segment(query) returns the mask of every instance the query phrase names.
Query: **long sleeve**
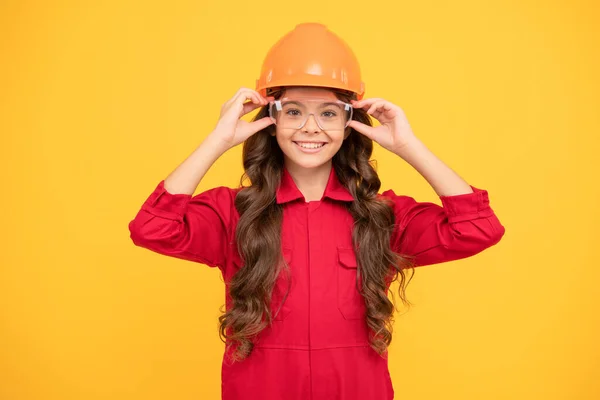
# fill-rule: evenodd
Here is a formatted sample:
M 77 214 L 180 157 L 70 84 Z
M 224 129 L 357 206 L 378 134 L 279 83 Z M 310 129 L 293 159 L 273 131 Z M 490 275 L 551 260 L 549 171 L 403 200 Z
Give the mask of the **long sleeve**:
M 415 267 L 440 263 L 466 258 L 476 254 L 498 243 L 505 233 L 505 229 L 490 206 L 488 192 L 470 185 L 474 192 L 470 193 L 451 196 L 440 196 L 442 206 L 429 202 L 417 202 L 413 197 L 397 195 L 391 189 L 381 194 L 393 201 L 396 223 L 391 242 L 392 249 L 398 253 L 414 257 Z
M 163 179 L 144 202 L 136 216 L 129 224 L 130 236 L 135 245 L 146 248 L 157 253 L 221 268 L 224 266 L 229 242 L 234 228 L 231 223 L 235 212 L 234 202 L 236 190 L 225 187 L 217 187 L 193 196 L 185 194 L 171 194 L 165 188 Z

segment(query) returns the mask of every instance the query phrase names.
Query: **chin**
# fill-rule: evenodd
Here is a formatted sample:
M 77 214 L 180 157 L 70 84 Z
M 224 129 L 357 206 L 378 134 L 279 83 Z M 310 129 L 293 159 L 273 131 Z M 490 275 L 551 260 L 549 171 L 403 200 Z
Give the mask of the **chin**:
M 316 157 L 312 158 L 306 157 L 307 158 L 290 157 L 286 155 L 285 157 L 288 163 L 292 164 L 301 168 L 307 169 L 311 169 L 315 168 L 320 167 L 330 162 L 332 158 Z

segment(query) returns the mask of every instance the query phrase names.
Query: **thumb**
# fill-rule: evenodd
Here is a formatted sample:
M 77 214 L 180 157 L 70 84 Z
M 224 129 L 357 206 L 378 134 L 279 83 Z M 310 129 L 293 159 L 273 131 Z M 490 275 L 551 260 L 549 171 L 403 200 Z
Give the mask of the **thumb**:
M 372 127 L 355 120 L 353 120 L 347 125 L 372 140 L 375 140 L 375 128 Z
M 273 120 L 269 117 L 268 116 L 252 122 L 250 124 L 251 129 L 253 132 L 257 132 L 267 127 L 272 124 L 273 124 Z

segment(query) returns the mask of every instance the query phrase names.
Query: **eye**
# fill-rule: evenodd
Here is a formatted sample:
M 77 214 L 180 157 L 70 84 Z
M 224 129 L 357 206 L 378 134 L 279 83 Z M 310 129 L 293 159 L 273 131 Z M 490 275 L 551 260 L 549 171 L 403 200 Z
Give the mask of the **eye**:
M 286 111 L 286 115 L 295 116 L 299 116 L 301 114 L 299 110 L 295 109 L 290 109 Z
M 328 118 L 332 118 L 338 115 L 333 111 L 326 111 L 322 113 L 323 116 Z

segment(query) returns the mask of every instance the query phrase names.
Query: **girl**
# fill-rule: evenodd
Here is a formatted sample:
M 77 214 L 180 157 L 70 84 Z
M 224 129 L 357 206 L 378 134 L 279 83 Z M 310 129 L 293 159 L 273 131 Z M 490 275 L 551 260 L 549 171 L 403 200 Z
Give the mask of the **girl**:
M 389 284 L 398 279 L 400 297 L 406 306 L 407 273 L 417 267 L 470 257 L 499 242 L 505 231 L 489 204 L 488 192 L 469 185 L 430 152 L 413 133 L 403 111 L 394 104 L 379 98 L 363 99 L 364 88 L 357 59 L 345 42 L 320 24 L 302 24 L 279 40 L 267 55 L 255 90 L 242 87 L 223 107 L 216 127 L 190 156 L 156 187 L 129 225 L 132 242 L 155 252 L 220 268 L 226 286 L 225 311 L 220 319 L 220 336 L 226 343 L 222 366 L 222 399 L 301 400 L 393 399 L 394 391 L 388 370 L 387 350 L 392 338 L 394 304 L 388 298 Z M 428 181 L 439 196 L 442 205 L 416 200 L 389 190 L 379 194 L 380 180 L 370 161 L 374 141 L 410 164 Z M 208 169 L 225 151 L 243 142 L 243 167 L 251 185 L 235 188 L 217 187 L 192 196 Z M 256 108 L 261 108 L 252 123 L 239 119 Z M 371 115 L 382 123 L 377 128 L 371 125 Z

